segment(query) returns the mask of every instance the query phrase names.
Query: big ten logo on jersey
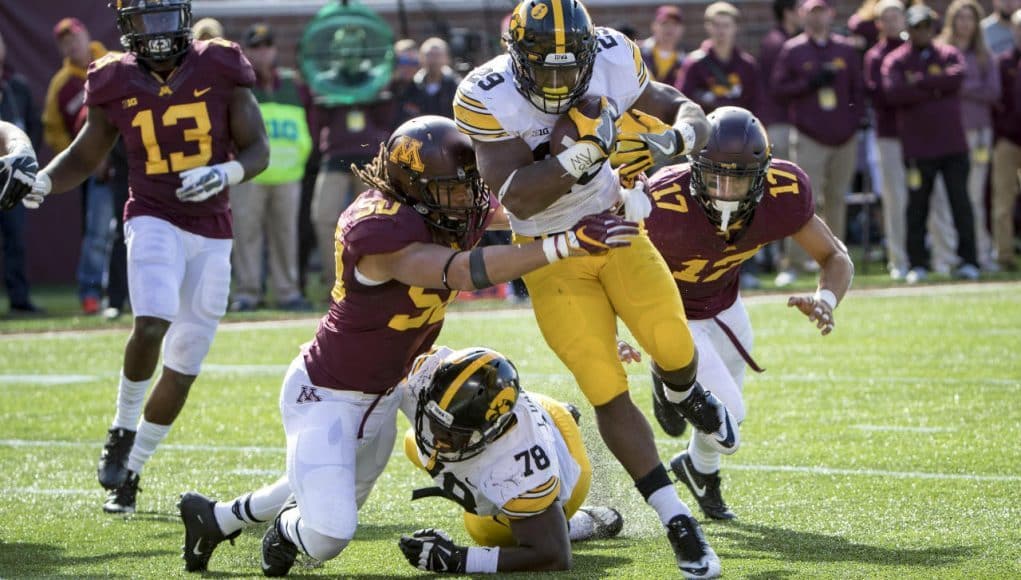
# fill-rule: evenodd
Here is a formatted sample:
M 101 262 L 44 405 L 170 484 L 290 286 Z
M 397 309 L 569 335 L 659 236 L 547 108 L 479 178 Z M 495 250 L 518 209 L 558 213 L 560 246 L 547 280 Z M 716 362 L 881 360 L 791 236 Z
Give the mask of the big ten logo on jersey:
M 774 198 L 784 194 L 791 194 L 798 195 L 800 192 L 800 187 L 798 181 L 798 177 L 793 173 L 770 167 L 767 172 L 766 179 L 769 186 L 767 192 Z
M 206 165 L 212 157 L 212 125 L 207 106 L 204 101 L 171 105 L 159 117 L 159 123 L 157 127 L 157 116 L 153 109 L 147 109 L 137 112 L 132 119 L 131 126 L 139 129 L 142 143 L 145 149 L 147 158 L 145 166 L 146 175 L 159 175 L 173 172 L 177 173 Z M 195 144 L 191 152 L 175 151 L 166 156 L 160 145 L 159 132 L 182 130 L 184 142 Z
M 425 167 L 420 154 L 423 143 L 418 140 L 402 134 L 391 147 L 389 159 L 392 163 L 398 164 L 408 168 L 413 171 L 420 173 L 424 171 Z

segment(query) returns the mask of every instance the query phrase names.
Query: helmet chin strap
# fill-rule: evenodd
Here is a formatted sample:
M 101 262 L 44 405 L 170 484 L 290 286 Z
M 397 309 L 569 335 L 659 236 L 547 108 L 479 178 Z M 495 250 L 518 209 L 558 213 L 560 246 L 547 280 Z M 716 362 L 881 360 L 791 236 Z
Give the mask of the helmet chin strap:
M 740 201 L 729 201 L 715 200 L 714 198 L 713 203 L 714 208 L 721 212 L 721 216 L 720 227 L 722 232 L 727 233 L 729 224 L 732 213 L 736 212 L 740 205 Z

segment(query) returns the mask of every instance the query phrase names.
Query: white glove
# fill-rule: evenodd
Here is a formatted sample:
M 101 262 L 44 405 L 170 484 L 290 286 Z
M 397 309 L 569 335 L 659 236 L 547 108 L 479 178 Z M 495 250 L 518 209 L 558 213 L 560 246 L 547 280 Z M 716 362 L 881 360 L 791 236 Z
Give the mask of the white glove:
M 47 173 L 39 172 L 36 176 L 31 192 L 26 195 L 22 200 L 23 205 L 27 208 L 32 209 L 37 209 L 43 203 L 45 196 L 49 194 L 52 188 L 52 183 Z
M 625 209 L 625 218 L 629 221 L 639 223 L 650 215 L 652 210 L 651 201 L 644 191 L 645 184 L 643 180 L 639 179 L 631 189 L 621 186 L 620 193 Z
M 38 171 L 38 163 L 31 147 L 23 144 L 15 144 L 9 154 L 0 158 L 0 210 L 11 210 L 30 193 Z
M 182 180 L 182 186 L 176 190 L 176 195 L 181 201 L 192 202 L 202 202 L 224 190 L 228 184 L 228 178 L 226 172 L 219 166 L 203 166 L 179 173 Z

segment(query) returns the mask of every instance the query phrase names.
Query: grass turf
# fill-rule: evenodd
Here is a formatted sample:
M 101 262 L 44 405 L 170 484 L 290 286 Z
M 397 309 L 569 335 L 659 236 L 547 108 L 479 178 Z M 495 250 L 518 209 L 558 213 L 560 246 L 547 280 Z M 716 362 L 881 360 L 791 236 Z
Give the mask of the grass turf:
M 748 377 L 742 451 L 724 461 L 724 493 L 740 520 L 728 524 L 704 523 L 706 535 L 720 556 L 727 577 L 1021 577 L 1018 491 L 1021 487 L 1021 334 L 1021 284 L 951 286 L 888 296 L 881 292 L 852 294 L 836 313 L 837 330 L 825 339 L 778 297 L 751 298 L 748 306 L 756 331 L 755 357 L 768 372 Z M 281 376 L 300 344 L 311 337 L 314 319 L 273 324 L 223 326 L 185 412 L 143 474 L 138 514 L 129 519 L 101 513 L 102 493 L 95 481 L 95 462 L 114 409 L 115 383 L 127 331 L 0 336 L 0 396 L 3 400 L 0 451 L 0 577 L 184 576 L 180 550 L 184 535 L 175 506 L 178 493 L 192 488 L 224 500 L 273 480 L 282 471 L 284 442 L 276 405 Z M 613 505 L 625 515 L 623 538 L 575 546 L 574 570 L 561 577 L 676 577 L 677 571 L 659 523 L 597 437 L 592 414 L 564 368 L 544 345 L 529 311 L 451 313 L 440 342 L 454 346 L 483 344 L 503 351 L 517 362 L 526 387 L 578 404 L 583 411 L 582 426 L 596 470 L 589 502 Z M 358 536 L 339 558 L 318 568 L 296 567 L 293 574 L 389 578 L 421 574 L 406 564 L 395 543 L 399 535 L 421 527 L 439 526 L 466 542 L 456 505 L 439 499 L 409 502 L 411 490 L 430 482 L 396 454 L 361 514 Z M 259 576 L 260 528 L 218 548 L 210 564 L 211 576 Z M 630 367 L 632 394 L 644 410 L 651 409 L 646 364 Z M 682 447 L 655 428 L 664 460 Z M 696 505 L 682 487 L 681 498 Z

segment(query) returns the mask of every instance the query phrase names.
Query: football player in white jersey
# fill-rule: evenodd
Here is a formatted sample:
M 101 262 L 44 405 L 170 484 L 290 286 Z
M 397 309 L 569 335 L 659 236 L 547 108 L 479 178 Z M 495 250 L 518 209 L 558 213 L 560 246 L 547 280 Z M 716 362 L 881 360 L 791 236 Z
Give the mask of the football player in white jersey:
M 606 161 L 621 165 L 620 176 L 630 179 L 650 167 L 705 146 L 709 126 L 701 109 L 672 87 L 651 81 L 637 46 L 617 30 L 595 28 L 579 0 L 523 0 L 513 12 L 505 41 L 508 51 L 478 68 L 459 85 L 453 106 L 459 129 L 472 137 L 482 177 L 502 200 L 518 243 L 562 233 L 582 216 L 618 210 L 622 202 L 631 221 L 647 216 L 650 202 L 644 195 L 622 190 L 618 176 Z M 619 316 L 653 360 L 653 371 L 661 380 L 654 394 L 658 416 L 679 412 L 723 454 L 734 453 L 740 443 L 736 424 L 720 401 L 696 382 L 697 356 L 680 297 L 665 262 L 645 235 L 638 235 L 628 249 L 550 267 L 525 276 L 538 325 L 551 348 L 571 372 L 593 407 L 602 439 L 634 481 L 643 498 L 658 512 L 683 575 L 699 579 L 719 574 L 719 562 L 688 508 L 679 498 L 657 452 L 651 427 L 629 396 L 626 374 L 617 358 L 616 323 Z M 550 157 L 551 130 L 563 114 L 567 114 L 577 127 L 577 143 Z M 601 109 L 594 119 L 573 106 L 584 97 L 600 97 Z M 626 112 L 632 123 L 618 135 L 616 119 Z
M 456 502 L 463 508 L 464 527 L 480 547 L 459 547 L 443 530 L 428 528 L 401 537 L 399 546 L 412 566 L 431 572 L 468 573 L 563 570 L 571 568 L 571 541 L 612 537 L 619 533 L 624 523 L 618 511 L 605 507 L 580 507 L 588 494 L 592 469 L 578 427 L 576 411 L 543 395 L 522 391 L 516 367 L 500 353 L 480 347 L 455 351 L 443 347 L 419 357 L 406 383 L 401 407 L 414 427 L 406 433 L 404 447 L 409 460 L 432 475 L 437 487 L 416 490 L 413 499 L 437 496 Z

